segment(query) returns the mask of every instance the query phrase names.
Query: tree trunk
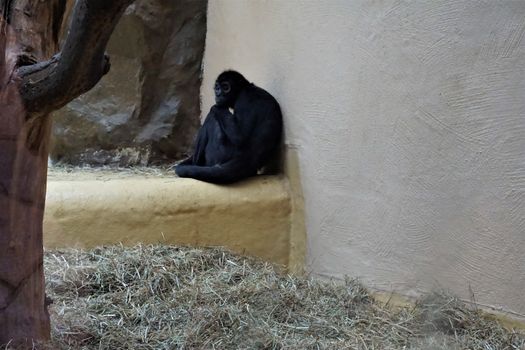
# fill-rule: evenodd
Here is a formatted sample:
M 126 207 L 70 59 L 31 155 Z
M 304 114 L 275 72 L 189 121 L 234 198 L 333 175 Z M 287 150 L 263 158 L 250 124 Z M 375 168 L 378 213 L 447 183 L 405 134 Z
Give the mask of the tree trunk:
M 70 29 L 61 52 L 57 54 L 59 35 L 67 0 L 0 0 L 0 237 L 0 344 L 31 344 L 33 340 L 47 340 L 51 334 L 44 289 L 42 224 L 45 200 L 48 150 L 51 125 L 49 113 L 61 107 L 74 98 L 92 88 L 109 69 L 109 60 L 103 53 L 109 37 L 122 13 L 133 0 L 77 0 L 73 12 Z
M 50 330 L 49 317 L 45 303 L 43 267 L 42 226 L 44 208 L 50 121 L 48 116 L 37 117 L 26 124 L 26 115 L 17 85 L 11 82 L 16 64 L 25 64 L 49 59 L 52 53 L 57 51 L 57 37 L 52 24 L 62 16 L 55 11 L 59 1 L 36 2 L 32 5 L 20 2 L 11 4 L 6 15 L 11 25 L 3 25 L 3 40 L 4 63 L 1 67 L 0 120 L 0 345 L 13 339 L 19 342 L 29 338 L 44 339 L 49 337 Z

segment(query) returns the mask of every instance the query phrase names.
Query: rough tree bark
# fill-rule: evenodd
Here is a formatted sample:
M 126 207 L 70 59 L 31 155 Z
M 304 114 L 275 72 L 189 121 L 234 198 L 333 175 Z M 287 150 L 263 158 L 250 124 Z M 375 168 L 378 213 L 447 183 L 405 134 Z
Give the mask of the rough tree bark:
M 93 87 L 109 69 L 109 59 L 103 52 L 115 26 L 125 9 L 134 0 L 77 0 L 73 12 L 70 27 L 61 51 L 58 53 L 58 40 L 67 0 L 0 0 L 0 237 L 0 343 L 30 344 L 34 340 L 45 340 L 49 338 L 50 328 L 44 289 L 42 225 L 44 208 L 47 171 L 47 162 L 51 120 L 49 114 Z

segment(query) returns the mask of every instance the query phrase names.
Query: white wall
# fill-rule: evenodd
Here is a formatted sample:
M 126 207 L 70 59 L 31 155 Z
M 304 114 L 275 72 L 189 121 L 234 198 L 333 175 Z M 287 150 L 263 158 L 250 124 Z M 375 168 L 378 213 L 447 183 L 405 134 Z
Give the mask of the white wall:
M 286 143 L 298 149 L 306 204 L 308 244 L 308 269 L 322 276 L 359 276 L 370 287 L 413 295 L 434 288 L 446 288 L 468 299 L 470 287 L 479 303 L 525 315 L 525 1 L 495 0 L 478 1 L 428 0 L 409 1 L 329 0 L 325 1 L 273 0 L 211 0 L 209 4 L 207 42 L 204 66 L 203 111 L 207 112 L 213 102 L 212 87 L 215 77 L 227 67 L 238 70 L 250 80 L 270 91 L 280 101 L 286 121 Z

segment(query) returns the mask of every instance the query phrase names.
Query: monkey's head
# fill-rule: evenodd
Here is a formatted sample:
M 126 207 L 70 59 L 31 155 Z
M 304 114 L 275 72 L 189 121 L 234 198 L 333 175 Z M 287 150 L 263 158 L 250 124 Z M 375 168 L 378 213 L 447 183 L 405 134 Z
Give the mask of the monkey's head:
M 249 85 L 249 82 L 239 73 L 235 71 L 229 70 L 220 74 L 217 78 L 214 87 L 215 96 L 215 100 L 217 105 L 222 107 L 233 108 L 240 92 Z

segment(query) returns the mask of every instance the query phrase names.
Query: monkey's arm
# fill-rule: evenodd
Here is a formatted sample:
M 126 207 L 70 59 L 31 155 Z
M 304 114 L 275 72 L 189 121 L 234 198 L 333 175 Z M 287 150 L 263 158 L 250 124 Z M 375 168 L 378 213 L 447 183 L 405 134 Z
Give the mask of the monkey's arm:
M 194 153 L 189 157 L 176 165 L 175 165 L 174 169 L 176 173 L 179 177 L 186 177 L 184 175 L 187 168 L 198 167 L 205 165 L 205 149 L 207 142 L 207 134 L 206 129 L 203 125 L 199 131 L 195 142 Z
M 211 114 L 208 114 L 203 124 L 199 130 L 194 142 L 194 147 L 193 154 L 176 165 L 176 167 L 190 165 L 196 165 L 200 166 L 205 165 L 205 149 L 208 142 L 208 135 L 209 121 L 211 117 Z
M 248 125 L 245 123 L 241 123 L 238 117 L 235 113 L 233 115 L 227 108 L 221 107 L 214 105 L 210 112 L 215 118 L 219 124 L 221 129 L 232 144 L 237 147 L 243 146 L 246 141 L 249 137 L 251 133 L 251 130 L 246 130 Z
M 191 163 L 194 165 L 205 165 L 206 160 L 205 159 L 205 150 L 208 143 L 208 134 L 210 126 L 210 120 L 213 114 L 209 113 L 206 118 L 203 124 L 199 130 L 195 143 L 194 149 L 194 153 L 192 157 L 193 162 Z

